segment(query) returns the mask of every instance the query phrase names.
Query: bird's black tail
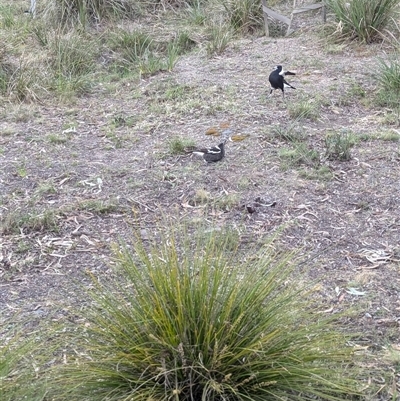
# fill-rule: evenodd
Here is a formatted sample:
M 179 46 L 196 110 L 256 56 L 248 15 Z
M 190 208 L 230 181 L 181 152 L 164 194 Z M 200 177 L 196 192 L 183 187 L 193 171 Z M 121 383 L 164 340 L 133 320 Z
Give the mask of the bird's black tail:
M 285 80 L 284 81 L 284 85 L 289 87 L 293 89 L 297 89 L 295 87 L 291 85 Z

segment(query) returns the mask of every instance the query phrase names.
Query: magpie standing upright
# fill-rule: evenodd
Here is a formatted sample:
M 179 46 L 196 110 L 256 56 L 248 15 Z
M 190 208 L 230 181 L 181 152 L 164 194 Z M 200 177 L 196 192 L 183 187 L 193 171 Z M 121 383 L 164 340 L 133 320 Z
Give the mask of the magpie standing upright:
M 225 141 L 219 144 L 219 145 L 208 148 L 204 148 L 200 149 L 197 151 L 193 151 L 193 155 L 194 154 L 202 156 L 205 162 L 210 163 L 219 161 L 224 157 L 225 153 Z
M 289 71 L 285 71 L 283 70 L 281 65 L 277 65 L 271 73 L 269 77 L 269 81 L 271 86 L 271 88 L 269 96 L 272 94 L 273 90 L 280 89 L 281 89 L 284 99 L 284 89 L 285 87 L 289 87 L 293 89 L 297 89 L 291 85 L 286 81 L 284 77 L 287 75 L 297 75 L 294 73 Z

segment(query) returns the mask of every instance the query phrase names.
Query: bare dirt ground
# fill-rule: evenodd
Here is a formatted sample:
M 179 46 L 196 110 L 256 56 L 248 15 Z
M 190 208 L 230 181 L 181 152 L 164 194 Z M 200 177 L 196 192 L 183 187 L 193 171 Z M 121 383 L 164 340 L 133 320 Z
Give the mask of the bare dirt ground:
M 106 277 L 110 264 L 110 245 L 121 238 L 128 238 L 139 221 L 147 236 L 162 219 L 162 213 L 189 224 L 207 218 L 238 233 L 240 241 L 261 241 L 285 226 L 278 242 L 283 249 L 300 249 L 308 261 L 302 280 L 317 280 L 322 309 L 327 313 L 352 305 L 357 307 L 358 317 L 350 324 L 363 333 L 359 340 L 377 352 L 377 360 L 382 358 L 388 346 L 399 349 L 400 283 L 400 155 L 399 142 L 381 139 L 385 133 L 399 134 L 398 125 L 388 125 L 387 110 L 374 106 L 373 98 L 376 87 L 373 72 L 377 55 L 384 55 L 381 45 L 359 46 L 330 49 L 310 31 L 290 38 L 275 39 L 263 37 L 235 42 L 221 57 L 207 58 L 203 52 L 182 57 L 172 72 L 119 83 L 98 85 L 93 94 L 68 105 L 3 103 L 0 107 L 0 209 L 2 224 L 0 267 L 0 302 L 3 319 L 18 313 L 31 318 L 43 317 L 68 297 L 72 300 L 77 297 L 74 280 L 86 280 L 88 270 L 99 277 Z M 204 135 L 209 127 L 249 135 L 244 141 L 227 143 L 226 156 L 220 163 L 208 165 L 195 156 L 171 154 L 169 144 L 172 138 L 191 138 L 200 146 L 217 144 L 220 138 Z M 304 164 L 289 167 L 279 152 L 284 148 L 292 149 L 294 145 L 275 133 L 292 128 L 303 134 L 303 142 L 320 154 L 320 165 L 328 168 L 329 177 L 320 176 L 315 166 Z M 358 137 L 348 161 L 326 160 L 324 138 L 330 132 L 340 132 L 344 129 Z M 278 63 L 298 73 L 289 80 L 298 89 L 286 92 L 286 103 L 277 92 L 267 99 L 269 71 Z M 315 119 L 292 119 L 289 114 L 290 107 L 307 102 L 318 102 Z M 385 368 L 400 383 L 398 365 L 390 362 Z M 274 207 L 256 204 L 257 197 L 276 203 Z M 245 205 L 254 207 L 255 213 L 249 213 Z

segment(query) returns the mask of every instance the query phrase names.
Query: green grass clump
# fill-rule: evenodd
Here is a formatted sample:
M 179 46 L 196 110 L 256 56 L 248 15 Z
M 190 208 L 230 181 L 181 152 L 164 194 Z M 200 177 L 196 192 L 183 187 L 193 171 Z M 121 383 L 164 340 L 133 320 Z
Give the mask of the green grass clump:
M 3 401 L 12 401 L 21 400 L 40 401 L 45 400 L 45 391 L 44 382 L 38 380 L 35 370 L 40 364 L 39 360 L 35 360 L 32 356 L 39 348 L 37 342 L 37 338 L 32 338 L 28 339 L 22 335 L 21 324 L 18 324 L 12 319 L 2 321 L 2 330 L 6 329 L 9 336 L 5 340 L 3 336 L 0 347 L 0 399 Z M 19 328 L 19 332 L 10 328 L 15 326 Z
M 213 24 L 210 29 L 209 39 L 206 46 L 207 54 L 210 56 L 219 55 L 223 53 L 227 48 L 234 37 L 234 33 L 229 25 L 223 24 Z
M 0 95 L 8 96 L 11 99 L 19 102 L 28 101 L 34 101 L 38 99 L 43 91 L 40 84 L 43 79 L 42 71 L 39 71 L 40 65 L 31 58 L 20 59 L 16 62 L 12 57 L 6 54 L 6 50 L 0 48 Z
M 52 61 L 52 66 L 57 76 L 70 76 L 75 77 L 84 75 L 93 72 L 95 68 L 95 60 L 98 54 L 93 50 L 99 46 L 94 39 L 90 40 L 85 39 L 76 33 L 64 35 L 56 35 L 51 45 Z
M 274 138 L 282 140 L 286 142 L 299 142 L 304 139 L 304 134 L 300 129 L 299 131 L 298 127 L 293 124 L 287 124 L 285 125 L 275 125 L 271 130 L 270 135 L 273 139 Z
M 188 32 L 186 31 L 179 31 L 177 32 L 176 32 L 175 36 L 172 41 L 169 42 L 167 46 L 167 54 L 168 52 L 168 47 L 175 49 L 176 53 L 180 55 L 183 54 L 190 52 L 196 45 L 196 42 L 192 40 Z
M 299 176 L 306 179 L 310 180 L 325 181 L 329 181 L 333 179 L 334 175 L 330 168 L 326 166 L 321 165 L 323 166 L 318 166 L 314 168 L 302 169 L 299 170 Z
M 328 6 L 333 12 L 339 24 L 339 30 L 341 35 L 350 38 L 357 38 L 361 41 L 368 43 L 380 38 L 380 34 L 386 27 L 395 13 L 400 1 L 396 0 L 326 0 Z
M 207 20 L 207 15 L 202 5 L 202 1 L 200 0 L 195 0 L 192 4 L 188 4 L 187 6 L 186 13 L 187 18 L 190 23 L 198 26 L 201 26 L 205 24 Z
M 50 65 L 53 77 L 50 86 L 61 97 L 66 98 L 89 93 L 92 87 L 92 75 L 96 69 L 97 59 L 99 56 L 99 42 L 94 38 L 88 38 L 81 35 L 78 32 L 72 31 L 66 34 L 56 33 L 54 37 L 49 40 L 48 46 L 51 57 L 51 61 Z
M 345 131 L 341 132 L 336 132 L 327 134 L 325 138 L 325 142 L 326 150 L 325 155 L 328 160 L 332 160 L 347 161 L 351 159 L 351 149 L 354 145 L 356 141 L 355 137 L 352 133 Z
M 118 204 L 118 200 L 103 200 L 89 199 L 87 200 L 83 200 L 79 202 L 78 207 L 79 210 L 83 210 L 102 215 L 118 212 L 122 212 L 123 210 Z
M 226 211 L 232 210 L 234 207 L 238 206 L 239 201 L 239 197 L 237 193 L 233 193 L 231 194 L 224 194 L 215 199 L 215 203 L 214 206 L 219 209 Z
M 378 99 L 378 103 L 383 106 L 388 106 L 397 107 L 400 102 L 400 61 L 398 57 L 393 57 L 388 60 L 378 59 L 378 66 L 376 76 L 379 86 L 379 90 L 377 95 Z
M 383 141 L 398 142 L 400 141 L 400 135 L 398 132 L 394 131 L 388 131 L 384 132 L 381 132 L 378 136 L 379 139 Z
M 59 229 L 59 225 L 58 218 L 54 210 L 49 209 L 42 212 L 32 210 L 29 212 L 18 211 L 12 212 L 5 216 L 1 222 L 1 232 L 4 234 L 15 234 L 23 232 L 25 233 L 34 232 L 41 232 L 46 231 L 57 232 Z
M 140 10 L 140 2 L 135 2 L 128 0 L 47 0 L 45 3 L 45 18 L 50 22 L 56 26 L 61 24 L 71 26 L 79 26 L 84 28 L 89 24 L 97 23 L 104 19 L 109 19 L 113 17 L 126 18 L 131 17 Z
M 299 283 L 290 273 L 293 264 L 290 257 L 277 259 L 268 245 L 255 257 L 245 259 L 232 249 L 231 236 L 224 236 L 224 230 L 201 230 L 198 236 L 169 231 L 158 236 L 159 240 L 146 239 L 145 244 L 138 236 L 133 245 L 116 248 L 116 271 L 104 281 L 94 281 L 93 289 L 85 299 L 91 299 L 90 308 L 81 309 L 73 326 L 62 331 L 63 362 L 49 382 L 48 397 L 52 400 L 121 400 L 186 401 L 209 400 L 255 401 L 280 399 L 303 400 L 343 400 L 357 393 L 350 364 L 352 360 L 352 348 L 346 344 L 346 337 L 339 332 L 332 321 L 313 311 L 305 291 L 299 289 Z
M 14 14 L 11 7 L 10 6 L 6 6 L 0 5 L 0 29 L 11 29 L 15 24 L 15 19 Z
M 291 118 L 296 120 L 305 119 L 315 120 L 319 117 L 320 113 L 320 105 L 319 101 L 315 101 L 314 99 L 309 99 L 307 100 L 302 100 L 292 104 L 288 105 L 288 113 Z
M 190 51 L 196 45 L 187 32 L 181 31 L 176 32 L 173 38 L 165 42 L 156 42 L 150 35 L 143 31 L 139 30 L 130 32 L 122 29 L 111 34 L 108 42 L 111 49 L 114 53 L 115 59 L 113 66 L 117 71 L 128 74 L 133 72 L 142 76 L 151 75 L 161 71 L 171 71 L 174 67 L 180 55 Z
M 131 32 L 121 29 L 112 33 L 109 40 L 111 49 L 114 51 L 118 52 L 128 61 L 135 61 L 142 56 L 148 52 L 154 50 L 154 42 L 150 35 L 144 32 L 137 30 Z
M 255 0 L 226 0 L 222 2 L 222 3 L 226 13 L 228 21 L 230 25 L 234 30 L 239 31 L 246 33 L 249 32 L 251 33 L 263 26 L 262 5 L 261 1 Z
M 399 126 L 400 126 L 400 109 L 397 105 L 393 105 L 393 109 L 388 111 L 381 119 L 382 124 L 386 125 Z
M 169 152 L 172 156 L 173 155 L 185 154 L 187 149 L 195 146 L 195 142 L 194 140 L 189 138 L 173 137 L 168 142 Z
M 304 142 L 294 142 L 291 148 L 287 147 L 281 148 L 278 153 L 278 155 L 281 161 L 281 168 L 284 170 L 302 165 L 306 165 L 312 167 L 316 167 L 320 165 L 320 156 L 318 152 L 314 149 Z

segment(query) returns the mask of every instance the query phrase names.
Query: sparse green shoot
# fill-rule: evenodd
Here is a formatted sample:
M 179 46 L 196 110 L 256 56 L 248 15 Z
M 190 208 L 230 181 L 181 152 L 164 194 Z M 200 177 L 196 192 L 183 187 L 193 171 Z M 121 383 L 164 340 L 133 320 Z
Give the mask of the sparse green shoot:
M 284 125 L 278 124 L 273 126 L 271 130 L 271 136 L 278 139 L 282 140 L 286 142 L 301 142 L 305 136 L 303 131 L 298 125 L 298 119 L 288 124 L 282 124 Z
M 281 168 L 285 170 L 289 168 L 295 167 L 304 164 L 308 166 L 315 167 L 320 166 L 320 156 L 318 152 L 314 149 L 310 147 L 307 143 L 301 142 L 294 142 L 291 148 L 282 148 L 279 150 L 278 155 L 281 161 Z
M 207 44 L 207 52 L 209 56 L 218 55 L 222 54 L 226 49 L 229 45 L 232 39 L 234 34 L 230 27 L 226 25 L 219 23 L 221 24 L 215 24 L 211 26 L 210 31 L 210 38 Z
M 108 200 L 90 199 L 86 199 L 88 200 L 83 200 L 78 203 L 78 210 L 90 211 L 90 212 L 102 215 L 113 213 L 123 210 L 118 204 L 118 200 Z
M 219 209 L 226 211 L 232 210 L 232 208 L 234 208 L 238 206 L 239 201 L 239 197 L 237 193 L 233 193 L 229 194 L 225 194 L 220 196 L 215 199 L 215 206 Z
M 398 130 L 386 130 L 388 131 L 383 131 L 377 134 L 377 139 L 379 139 L 383 141 L 396 142 L 400 141 L 400 131 Z
M 47 139 L 50 143 L 55 144 L 65 144 L 69 139 L 67 135 L 63 134 L 48 134 L 47 137 Z
M 326 150 L 325 155 L 328 160 L 332 160 L 347 161 L 351 159 L 351 149 L 356 142 L 356 138 L 353 133 L 346 131 L 337 132 L 329 133 L 325 136 L 325 144 Z
M 193 202 L 192 202 L 194 206 L 200 205 L 204 205 L 210 202 L 212 198 L 211 194 L 207 191 L 203 189 L 197 189 L 193 198 Z
M 21 211 L 21 210 L 8 213 L 4 218 L 2 222 L 2 231 L 4 234 L 8 234 L 24 232 L 26 233 L 31 232 L 40 232 L 44 231 L 57 232 L 59 229 L 59 225 L 58 218 L 54 210 L 49 209 L 41 212 L 31 210 L 28 212 Z
M 294 102 L 288 105 L 288 112 L 289 116 L 293 119 L 306 119 L 315 120 L 319 118 L 320 112 L 320 102 L 316 99 L 307 99 Z
M 39 184 L 35 190 L 34 194 L 40 198 L 42 198 L 49 195 L 53 195 L 57 193 L 57 190 L 52 181 L 44 181 Z
M 310 180 L 325 181 L 329 181 L 333 179 L 334 175 L 330 168 L 327 166 L 322 165 L 314 168 L 303 168 L 299 170 L 299 176 L 306 179 Z
M 185 149 L 195 146 L 195 142 L 194 140 L 190 138 L 174 137 L 175 138 L 171 138 L 168 142 L 169 152 L 172 155 L 176 155 L 183 154 L 187 153 Z

